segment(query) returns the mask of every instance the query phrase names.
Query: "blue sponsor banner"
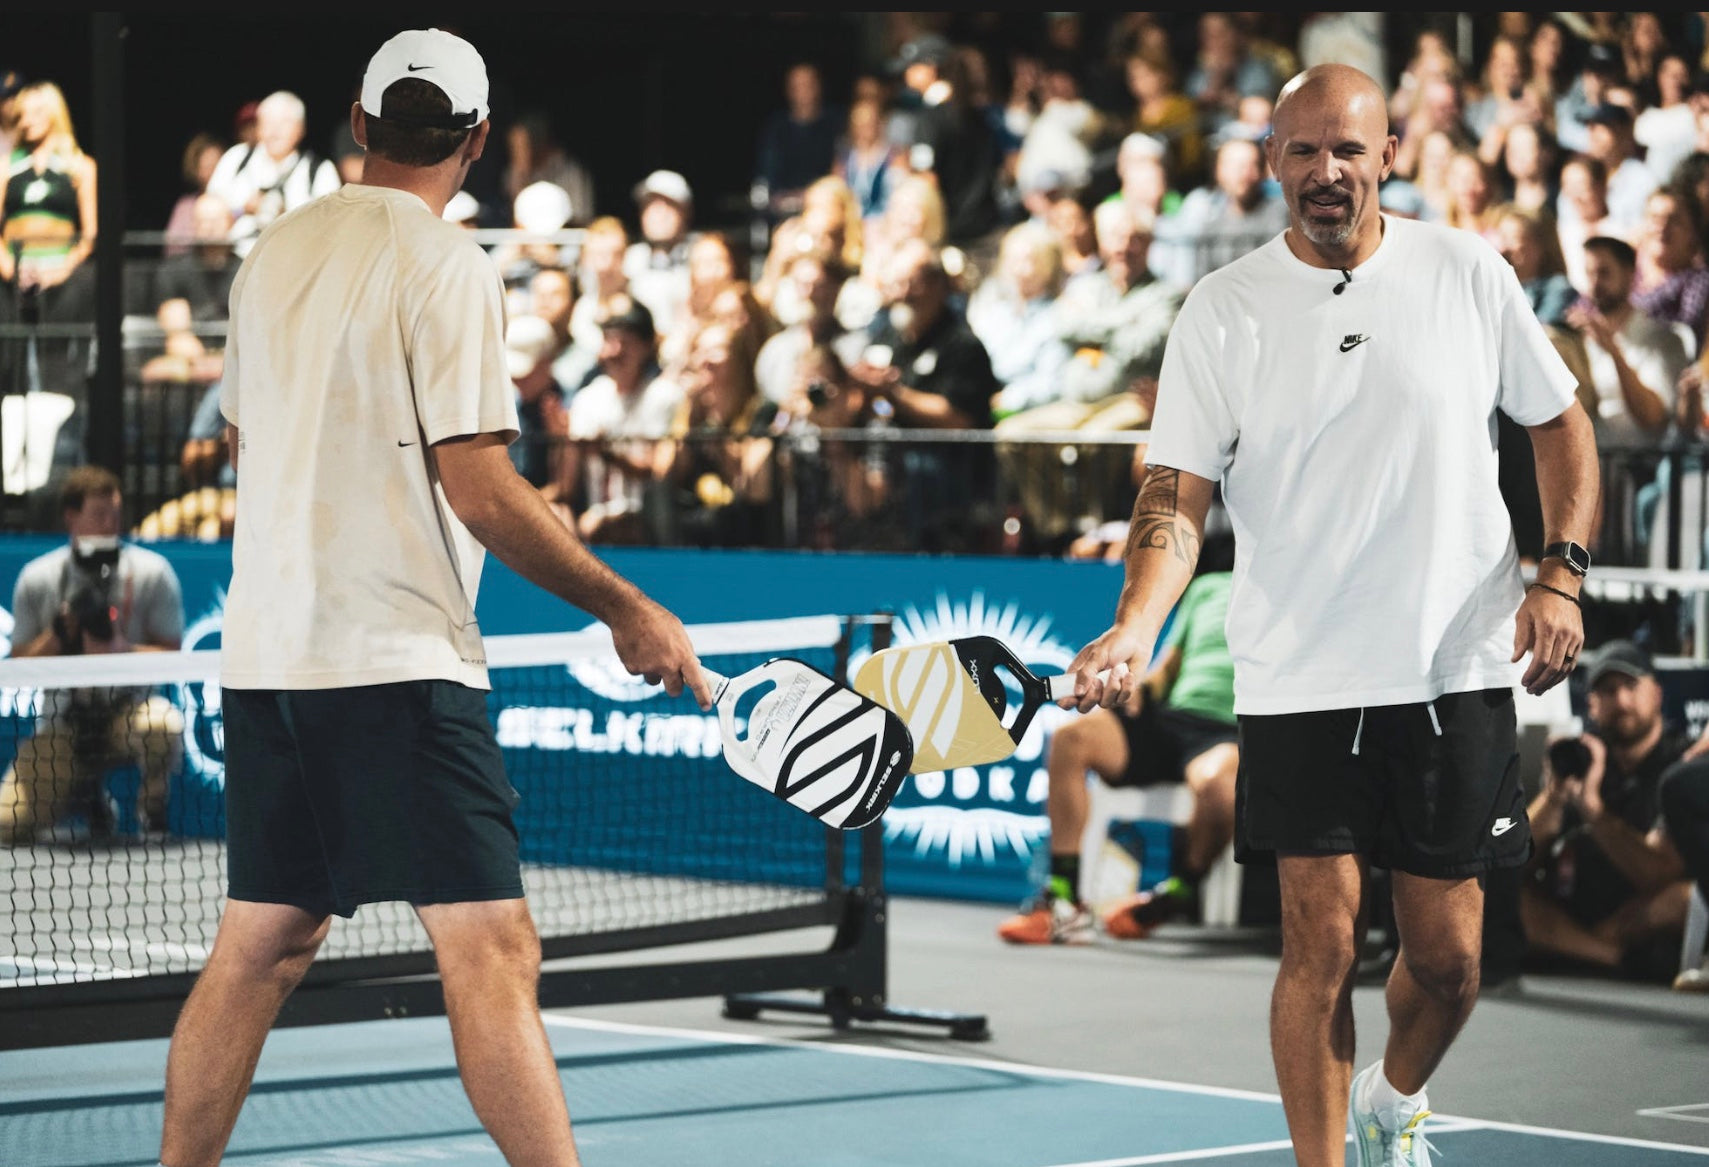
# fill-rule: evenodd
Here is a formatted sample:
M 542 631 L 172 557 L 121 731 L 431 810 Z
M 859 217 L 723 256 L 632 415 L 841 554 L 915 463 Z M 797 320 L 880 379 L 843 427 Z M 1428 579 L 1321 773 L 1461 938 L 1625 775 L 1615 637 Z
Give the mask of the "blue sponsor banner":
M 1040 676 L 1062 671 L 1081 644 L 1105 630 L 1121 583 L 1119 564 L 1028 559 L 802 552 L 600 549 L 601 557 L 690 624 L 825 614 L 893 613 L 896 645 L 980 634 L 996 636 Z M 1013 902 L 1034 888 L 1047 843 L 1045 750 L 1054 727 L 1078 715 L 1047 704 L 1012 757 L 998 763 L 912 777 L 885 816 L 888 886 L 895 893 Z M 546 690 L 513 696 L 510 681 L 495 675 L 495 722 L 520 788 L 566 770 L 538 754 L 580 753 L 574 773 L 613 791 L 640 766 L 665 770 L 672 781 L 745 783 L 718 768 L 715 724 L 686 701 L 661 697 L 657 688 L 602 682 L 571 669 Z M 675 869 L 696 831 L 735 829 L 735 824 L 668 819 L 666 801 L 637 803 L 624 828 L 635 832 L 632 842 L 594 841 L 546 821 L 519 821 L 532 857 L 581 861 L 599 847 L 617 848 L 605 861 L 652 870 Z M 476 611 L 489 635 L 570 631 L 590 624 L 588 615 L 546 594 L 489 556 Z M 231 553 L 225 544 L 154 544 L 172 562 L 183 588 L 187 619 L 186 648 L 217 648 Z M 190 794 L 218 788 L 222 778 L 217 695 L 195 685 L 178 696 L 191 704 L 181 806 L 207 806 Z M 14 536 L 0 539 L 0 578 L 13 581 L 27 560 L 61 544 L 58 538 Z M 798 814 L 751 788 L 745 823 Z M 174 813 L 174 830 L 217 833 L 217 815 Z M 858 668 L 871 646 L 857 643 L 850 668 Z M 11 632 L 10 604 L 0 618 L 0 634 Z M 22 712 L 15 700 L 6 712 L 15 722 Z M 645 815 L 665 815 L 648 827 Z

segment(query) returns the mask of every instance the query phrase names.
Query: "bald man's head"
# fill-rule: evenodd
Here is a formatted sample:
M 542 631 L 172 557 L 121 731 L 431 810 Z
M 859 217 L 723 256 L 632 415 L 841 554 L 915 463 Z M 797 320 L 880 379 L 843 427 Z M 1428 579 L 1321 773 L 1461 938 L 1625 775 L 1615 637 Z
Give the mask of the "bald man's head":
M 1350 66 L 1330 64 L 1310 67 L 1289 81 L 1282 89 L 1275 106 L 1272 137 L 1265 142 L 1270 166 L 1281 184 L 1289 208 L 1292 228 L 1328 266 L 1346 266 L 1360 261 L 1374 248 L 1382 233 L 1377 187 L 1392 172 L 1397 142 L 1389 133 L 1386 98 L 1374 79 Z
M 1362 115 L 1380 118 L 1380 126 L 1374 127 L 1379 135 L 1387 134 L 1388 125 L 1387 102 L 1381 87 L 1369 75 L 1351 66 L 1330 63 L 1313 66 L 1301 72 L 1287 82 L 1279 92 L 1272 117 L 1272 125 L 1280 130 L 1285 116 L 1296 113 L 1306 116 L 1320 116 L 1325 107 L 1341 110 L 1353 110 Z

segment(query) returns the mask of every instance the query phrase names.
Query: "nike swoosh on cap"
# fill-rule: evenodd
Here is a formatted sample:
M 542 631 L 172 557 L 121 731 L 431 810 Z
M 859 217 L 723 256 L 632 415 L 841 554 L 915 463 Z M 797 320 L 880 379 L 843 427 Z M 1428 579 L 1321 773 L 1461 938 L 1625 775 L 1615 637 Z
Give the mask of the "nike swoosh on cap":
M 413 64 L 407 64 L 406 67 L 409 72 L 421 71 L 432 68 L 432 66 L 417 66 Z

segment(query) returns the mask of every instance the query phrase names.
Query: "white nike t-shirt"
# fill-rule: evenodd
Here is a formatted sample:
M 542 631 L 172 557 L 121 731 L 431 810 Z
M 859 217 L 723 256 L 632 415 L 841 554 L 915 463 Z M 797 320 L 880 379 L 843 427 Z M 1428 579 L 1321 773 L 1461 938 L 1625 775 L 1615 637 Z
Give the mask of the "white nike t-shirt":
M 320 689 L 433 678 L 488 688 L 484 652 L 474 610 L 485 550 L 451 511 L 433 469 L 428 446 L 450 437 L 480 433 L 517 434 L 516 394 L 505 367 L 503 285 L 489 257 L 461 228 L 440 219 L 414 194 L 384 187 L 348 185 L 279 219 L 260 236 L 234 282 L 221 408 L 240 434 L 233 574 L 222 630 L 222 684 L 234 688 Z
M 1221 481 L 1237 552 L 1227 629 L 1235 665 L 1236 713 L 1262 715 L 1419 702 L 1447 693 L 1514 685 L 1523 665 L 1512 663 L 1514 616 L 1524 594 L 1510 518 L 1498 489 L 1497 408 L 1525 427 L 1555 419 L 1573 402 L 1575 381 L 1538 323 L 1508 262 L 1474 233 L 1386 216 L 1383 242 L 1337 296 L 1341 273 L 1311 266 L 1292 255 L 1283 236 L 1200 280 L 1185 301 L 1167 345 L 1146 462 Z

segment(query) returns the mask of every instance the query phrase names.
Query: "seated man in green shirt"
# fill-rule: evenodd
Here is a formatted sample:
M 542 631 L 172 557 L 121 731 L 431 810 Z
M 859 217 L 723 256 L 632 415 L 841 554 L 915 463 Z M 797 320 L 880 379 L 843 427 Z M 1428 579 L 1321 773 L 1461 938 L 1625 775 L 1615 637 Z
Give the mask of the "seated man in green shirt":
M 1102 927 L 1111 937 L 1141 939 L 1162 922 L 1198 916 L 1198 883 L 1233 838 L 1239 733 L 1234 712 L 1233 665 L 1224 633 L 1234 548 L 1230 537 L 1210 535 L 1203 544 L 1198 573 L 1183 595 L 1157 658 L 1129 707 L 1094 710 L 1060 726 L 1051 737 L 1047 758 L 1049 779 L 1050 863 L 1048 883 L 1027 906 L 999 926 L 998 933 L 1006 941 L 1019 944 L 1084 943 L 1093 936 L 1093 918 L 1079 887 L 1080 843 L 1088 811 L 1087 772 L 1092 772 L 1113 788 L 1185 781 L 1193 793 L 1193 808 L 1186 826 L 1178 829 L 1171 851 L 1172 874 L 1160 883 L 1119 902 L 1103 914 Z

